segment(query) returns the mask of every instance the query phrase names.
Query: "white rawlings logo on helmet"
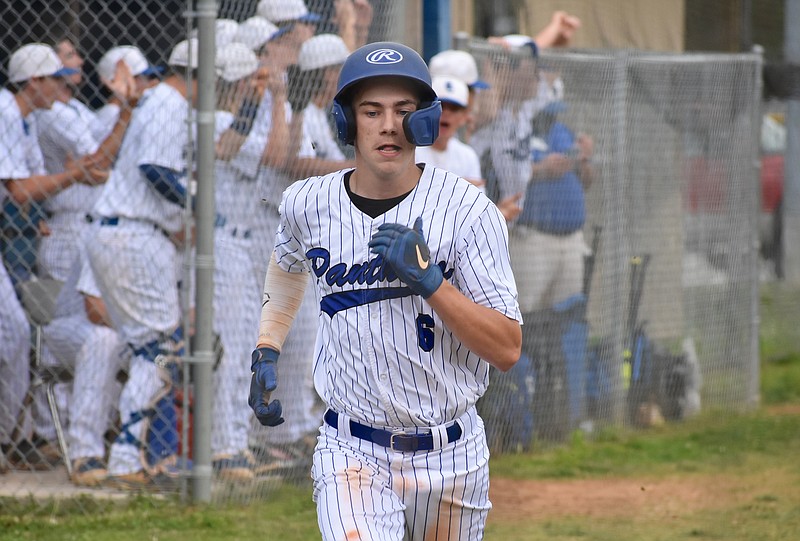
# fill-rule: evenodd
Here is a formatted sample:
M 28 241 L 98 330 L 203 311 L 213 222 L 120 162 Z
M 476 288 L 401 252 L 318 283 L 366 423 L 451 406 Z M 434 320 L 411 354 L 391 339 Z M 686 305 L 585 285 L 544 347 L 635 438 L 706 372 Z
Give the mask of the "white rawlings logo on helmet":
M 382 48 L 374 51 L 367 55 L 366 60 L 368 63 L 375 64 L 394 64 L 402 61 L 403 55 L 394 49 Z

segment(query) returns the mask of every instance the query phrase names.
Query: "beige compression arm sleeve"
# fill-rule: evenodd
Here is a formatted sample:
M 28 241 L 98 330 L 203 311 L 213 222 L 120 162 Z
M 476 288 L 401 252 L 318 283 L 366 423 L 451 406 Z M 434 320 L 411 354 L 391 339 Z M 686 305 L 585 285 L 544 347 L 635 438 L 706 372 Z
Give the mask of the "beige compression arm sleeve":
M 271 257 L 265 280 L 262 302 L 262 309 L 257 347 L 270 347 L 280 352 L 293 321 L 300 307 L 308 281 L 308 273 L 293 273 L 285 271 L 278 266 L 274 253 Z

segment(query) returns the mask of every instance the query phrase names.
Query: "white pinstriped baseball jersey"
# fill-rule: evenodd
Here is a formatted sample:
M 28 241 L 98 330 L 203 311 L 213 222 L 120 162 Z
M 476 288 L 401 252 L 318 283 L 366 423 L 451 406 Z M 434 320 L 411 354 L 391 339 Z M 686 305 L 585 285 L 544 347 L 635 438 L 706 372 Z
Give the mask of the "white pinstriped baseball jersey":
M 186 98 L 174 88 L 164 82 L 145 92 L 133 114 L 115 165 L 94 210 L 98 216 L 128 218 L 152 223 L 171 233 L 178 232 L 182 227 L 182 207 L 169 201 L 155 190 L 140 172 L 139 166 L 145 164 L 159 165 L 182 173 L 186 170 L 185 153 L 188 137 L 187 123 L 188 109 Z
M 16 422 L 18 412 L 29 384 L 29 367 L 30 327 L 4 265 L 0 262 L 0 348 L 0 411 L 5 412 L 0 417 L 0 443 L 7 443 Z M 8 196 L 8 192 L 2 180 L 26 178 L 43 172 L 42 158 L 35 135 L 29 128 L 26 132 L 21 113 L 12 93 L 6 89 L 0 89 L 0 205 L 4 204 Z
M 281 226 L 276 237 L 275 253 L 280 267 L 292 273 L 310 268 L 322 314 L 316 343 L 315 384 L 318 393 L 332 409 L 373 426 L 418 427 L 442 425 L 469 411 L 486 389 L 489 364 L 461 345 L 423 298 L 413 294 L 378 257 L 369 252 L 368 242 L 380 224 L 394 222 L 412 227 L 416 218 L 422 215 L 424 232 L 432 260 L 441 266 L 445 278 L 473 302 L 495 309 L 510 318 L 521 320 L 516 300 L 516 288 L 507 257 L 494 257 L 508 251 L 506 223 L 494 204 L 472 185 L 449 172 L 426 166 L 416 187 L 398 205 L 374 219 L 359 211 L 350 200 L 343 182 L 344 171 L 299 181 L 286 190 L 281 208 Z
M 73 97 L 67 104 L 57 101 L 50 110 L 38 110 L 34 112 L 39 143 L 43 154 L 45 167 L 49 174 L 62 172 L 68 155 L 75 159 L 88 155 L 96 151 L 101 140 L 96 138 L 92 130 L 97 121 L 93 112 Z M 92 209 L 103 187 L 75 184 L 45 200 L 44 207 L 51 213 L 71 212 L 81 214 L 81 218 Z
M 0 179 L 22 179 L 45 173 L 44 162 L 37 139 L 35 125 L 25 121 L 17 104 L 14 95 L 6 89 L 0 89 Z

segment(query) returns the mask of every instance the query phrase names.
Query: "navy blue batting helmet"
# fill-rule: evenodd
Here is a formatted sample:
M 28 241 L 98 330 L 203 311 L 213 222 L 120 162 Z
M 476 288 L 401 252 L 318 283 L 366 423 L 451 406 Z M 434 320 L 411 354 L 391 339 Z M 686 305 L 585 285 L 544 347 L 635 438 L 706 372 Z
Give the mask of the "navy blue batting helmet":
M 426 64 L 417 52 L 402 44 L 391 42 L 377 42 L 365 45 L 350 54 L 341 69 L 332 111 L 334 117 L 339 139 L 346 144 L 353 144 L 355 137 L 355 120 L 351 102 L 354 88 L 362 81 L 375 77 L 390 76 L 404 78 L 412 82 L 417 90 L 420 101 L 418 109 L 404 118 L 403 125 L 405 135 L 409 142 L 417 146 L 431 146 L 438 136 L 439 120 L 441 113 L 441 104 L 431 86 L 431 78 Z

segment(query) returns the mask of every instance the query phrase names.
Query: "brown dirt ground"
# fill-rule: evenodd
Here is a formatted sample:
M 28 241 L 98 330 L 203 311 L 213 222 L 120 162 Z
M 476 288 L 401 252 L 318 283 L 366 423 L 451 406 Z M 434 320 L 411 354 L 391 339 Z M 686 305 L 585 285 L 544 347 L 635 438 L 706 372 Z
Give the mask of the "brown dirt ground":
M 506 521 L 559 516 L 618 517 L 628 517 L 634 515 L 677 516 L 693 510 L 721 507 L 745 501 L 753 496 L 733 486 L 730 479 L 706 476 L 680 479 L 639 480 L 631 479 L 604 479 L 559 481 L 519 480 L 504 478 L 493 478 L 490 487 L 490 498 L 494 505 L 489 520 Z
M 689 475 L 670 478 L 646 479 L 611 478 L 583 480 L 526 480 L 492 477 L 490 487 L 490 496 L 493 506 L 489 521 L 509 521 L 564 516 L 578 516 L 608 518 L 637 516 L 675 517 L 697 510 L 727 508 L 745 503 L 766 490 L 787 491 L 797 497 L 800 491 L 796 485 L 798 475 L 774 470 L 733 477 L 720 475 Z M 787 404 L 766 408 L 769 413 L 775 415 L 800 415 L 800 404 Z

